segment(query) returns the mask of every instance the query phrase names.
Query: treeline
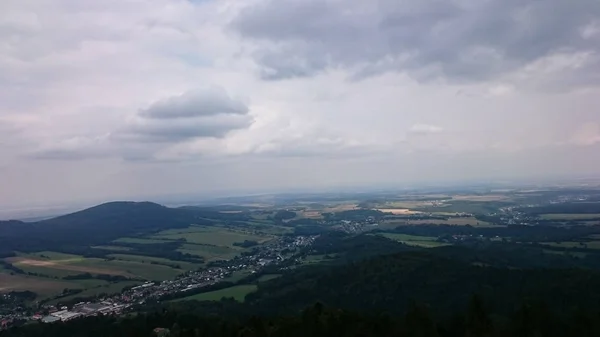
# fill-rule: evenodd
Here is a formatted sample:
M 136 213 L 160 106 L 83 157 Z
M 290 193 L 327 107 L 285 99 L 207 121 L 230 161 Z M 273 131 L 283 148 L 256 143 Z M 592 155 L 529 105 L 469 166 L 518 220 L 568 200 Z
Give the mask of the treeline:
M 515 304 L 525 301 L 544 302 L 553 310 L 562 312 L 577 308 L 599 310 L 600 294 L 594 290 L 600 286 L 600 272 L 580 269 L 517 269 L 477 266 L 467 261 L 454 260 L 419 251 L 374 258 L 344 265 L 307 267 L 286 272 L 282 277 L 258 285 L 258 291 L 247 295 L 246 302 L 256 310 L 263 308 L 276 308 L 280 312 L 298 310 L 317 300 L 332 306 L 354 310 L 371 312 L 376 311 L 396 313 L 405 312 L 408 301 L 412 299 L 435 307 L 434 314 L 444 316 L 466 308 L 470 294 L 478 293 L 486 299 L 497 314 L 505 315 L 513 309 Z
M 573 240 L 586 237 L 593 234 L 600 234 L 600 226 L 583 226 L 561 227 L 528 226 L 516 225 L 512 225 L 504 227 L 483 227 L 463 226 L 441 225 L 418 225 L 414 226 L 400 226 L 391 231 L 392 232 L 412 235 L 440 237 L 447 235 L 466 235 L 481 236 L 489 238 L 498 236 L 501 237 L 510 238 L 514 241 L 531 242 L 557 242 Z M 390 232 L 390 230 L 385 231 Z
M 402 244 L 377 235 L 363 234 L 356 236 L 336 231 L 326 233 L 317 238 L 311 247 L 304 248 L 302 252 L 305 256 L 309 254 L 316 255 L 334 255 L 338 256 L 337 263 L 345 263 L 362 260 L 381 255 L 387 255 L 401 252 L 418 250 L 416 248 L 410 247 Z
M 18 304 L 22 304 L 31 301 L 35 300 L 37 297 L 37 293 L 30 291 L 12 291 L 7 293 L 0 295 L 0 305 L 4 305 L 11 304 L 13 305 Z
M 123 320 L 111 317 L 93 317 L 75 320 L 67 323 L 39 324 L 11 329 L 2 333 L 3 337 L 59 336 L 118 337 L 166 336 L 173 337 L 304 337 L 308 336 L 315 337 L 392 337 L 531 337 L 598 336 L 600 332 L 600 315 L 595 311 L 575 310 L 565 314 L 556 313 L 542 304 L 516 306 L 510 316 L 499 318 L 489 313 L 485 302 L 473 295 L 467 308 L 454 313 L 450 318 L 440 319 L 431 314 L 433 308 L 412 302 L 404 314 L 367 313 L 333 308 L 317 303 L 293 315 L 253 316 L 232 317 L 231 313 L 225 316 L 208 315 L 182 310 L 170 310 L 137 315 Z
M 62 277 L 62 279 L 67 280 L 75 280 L 96 279 L 101 280 L 109 282 L 132 281 L 136 280 L 141 281 L 140 279 L 134 279 L 119 275 L 97 274 L 85 273 L 81 273 L 83 274 L 70 275 Z
M 323 213 L 325 221 L 339 221 L 343 220 L 352 221 L 364 221 L 368 218 L 372 218 L 376 220 L 380 220 L 387 214 L 378 210 L 364 209 L 358 209 L 356 210 L 348 210 L 340 212 L 332 213 Z
M 253 247 L 259 245 L 259 244 L 257 241 L 253 240 L 245 240 L 242 242 L 236 242 L 232 244 L 235 246 L 236 246 L 244 248 L 248 248 Z
M 0 259 L 0 267 L 3 267 L 1 268 L 7 270 L 10 272 L 16 274 L 25 274 L 27 273 L 23 270 L 6 261 L 7 260 Z
M 519 210 L 528 214 L 533 214 L 537 215 L 542 214 L 600 214 L 600 202 L 569 202 L 565 203 L 559 203 L 533 207 L 525 207 L 519 208 Z

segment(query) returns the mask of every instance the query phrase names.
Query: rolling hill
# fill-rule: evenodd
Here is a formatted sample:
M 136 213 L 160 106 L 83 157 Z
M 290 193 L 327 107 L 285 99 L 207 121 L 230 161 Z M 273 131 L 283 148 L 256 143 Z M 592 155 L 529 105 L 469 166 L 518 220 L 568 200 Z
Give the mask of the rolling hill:
M 59 217 L 32 223 L 26 223 L 18 221 L 8 221 L 0 222 L 0 253 L 6 254 L 15 250 L 24 251 L 50 250 L 54 247 L 67 247 L 87 245 L 107 242 L 123 236 L 147 233 L 172 228 L 179 228 L 188 226 L 192 223 L 210 225 L 214 222 L 206 218 L 206 214 L 189 209 L 177 208 L 170 208 L 150 202 L 110 202 Z

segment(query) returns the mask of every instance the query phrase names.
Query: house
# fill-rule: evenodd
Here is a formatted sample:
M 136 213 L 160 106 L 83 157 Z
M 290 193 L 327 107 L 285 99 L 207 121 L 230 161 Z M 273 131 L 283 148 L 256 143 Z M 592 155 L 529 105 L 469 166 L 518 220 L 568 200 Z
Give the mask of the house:
M 160 328 L 158 327 L 153 330 L 154 334 L 158 337 L 166 337 L 170 335 L 170 330 L 165 328 Z

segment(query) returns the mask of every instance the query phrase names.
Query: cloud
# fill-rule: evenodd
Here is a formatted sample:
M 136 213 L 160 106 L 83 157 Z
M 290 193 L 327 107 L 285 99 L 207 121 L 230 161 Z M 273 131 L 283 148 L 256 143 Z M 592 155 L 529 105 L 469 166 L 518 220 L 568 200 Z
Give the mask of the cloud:
M 577 130 L 572 138 L 571 143 L 582 146 L 590 146 L 595 144 L 600 143 L 600 123 L 590 122 L 591 123 L 586 123 L 582 125 Z
M 146 142 L 158 142 L 175 143 L 197 138 L 222 138 L 231 131 L 246 128 L 252 124 L 253 118 L 248 115 L 249 111 L 248 107 L 240 101 L 232 99 L 222 87 L 211 87 L 186 92 L 151 104 L 149 108 L 141 110 L 118 137 L 127 140 Z
M 434 133 L 438 133 L 443 131 L 443 128 L 435 125 L 423 124 L 415 124 L 410 128 L 410 132 L 413 133 L 419 133 L 423 134 Z
M 167 151 L 169 147 L 178 146 L 198 139 L 209 138 L 222 138 L 232 131 L 248 128 L 252 125 L 253 119 L 249 114 L 249 108 L 240 101 L 231 99 L 223 88 L 217 87 L 187 91 L 181 94 L 160 100 L 141 110 L 113 132 L 99 136 L 78 136 L 65 138 L 36 150 L 29 154 L 30 158 L 46 160 L 76 160 L 116 156 L 129 160 L 150 160 L 155 158 L 155 154 Z
M 598 61 L 600 52 L 600 40 L 597 33 L 597 19 L 600 15 L 600 2 L 593 0 L 576 0 L 567 2 L 560 0 L 537 1 L 503 0 L 477 1 L 442 0 L 404 1 L 385 0 L 365 1 L 317 0 L 264 0 L 255 2 L 240 11 L 231 24 L 231 29 L 244 39 L 257 44 L 252 56 L 260 66 L 261 76 L 266 79 L 281 79 L 314 75 L 324 71 L 341 68 L 347 69 L 356 76 L 363 77 L 391 71 L 405 72 L 421 82 L 440 78 L 453 82 L 472 82 L 485 81 L 514 72 L 530 64 L 559 53 L 567 55 L 587 53 L 592 57 L 582 70 L 599 73 Z M 587 82 L 578 85 L 596 85 L 598 78 L 587 78 Z
M 207 89 L 190 91 L 184 93 L 155 103 L 140 112 L 140 117 L 159 119 L 182 118 L 212 116 L 222 114 L 234 114 L 243 115 L 248 113 L 248 107 L 240 101 L 230 98 L 225 90 L 219 87 L 211 87 Z

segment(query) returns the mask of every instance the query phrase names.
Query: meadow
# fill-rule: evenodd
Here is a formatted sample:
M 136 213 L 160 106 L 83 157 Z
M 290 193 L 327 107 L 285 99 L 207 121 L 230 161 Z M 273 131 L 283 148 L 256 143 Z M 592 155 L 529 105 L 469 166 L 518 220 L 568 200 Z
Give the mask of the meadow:
M 246 295 L 257 290 L 257 285 L 238 285 L 235 286 L 219 290 L 203 293 L 175 300 L 176 301 L 192 300 L 203 301 L 218 301 L 224 298 L 233 298 L 239 302 L 243 302 Z
M 437 242 L 437 238 L 433 237 L 419 236 L 403 234 L 393 233 L 381 233 L 377 235 L 383 236 L 392 240 L 400 242 L 404 244 L 412 246 L 416 246 L 426 248 L 431 248 L 449 245 L 445 243 Z
M 180 240 L 184 239 L 189 243 L 204 245 L 210 245 L 237 248 L 233 243 L 242 242 L 245 240 L 256 241 L 260 243 L 263 243 L 273 238 L 269 236 L 253 234 L 248 231 L 238 230 L 233 230 L 221 227 L 192 226 L 185 229 L 173 229 L 160 232 L 150 237 L 150 239 L 159 240 Z
M 86 273 L 95 274 L 118 275 L 130 278 L 153 280 L 161 280 L 171 279 L 185 271 L 184 270 L 161 264 L 151 264 L 152 261 L 168 262 L 174 265 L 184 265 L 192 270 L 194 268 L 182 262 L 141 256 L 129 255 L 116 255 L 115 259 L 87 258 L 82 256 L 52 252 L 41 252 L 29 254 L 17 254 L 19 255 L 5 260 L 28 273 L 33 273 L 50 278 L 61 278 Z

